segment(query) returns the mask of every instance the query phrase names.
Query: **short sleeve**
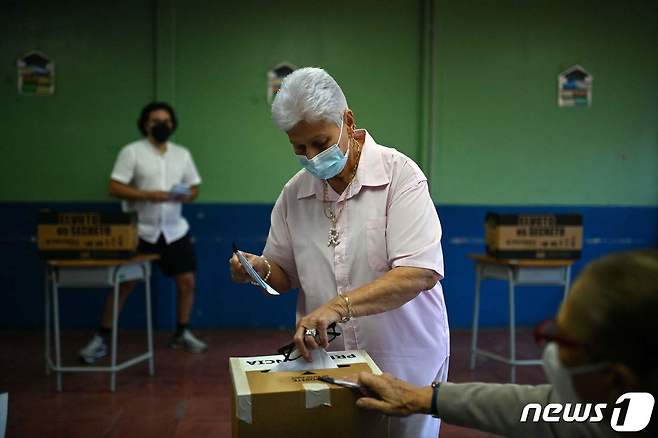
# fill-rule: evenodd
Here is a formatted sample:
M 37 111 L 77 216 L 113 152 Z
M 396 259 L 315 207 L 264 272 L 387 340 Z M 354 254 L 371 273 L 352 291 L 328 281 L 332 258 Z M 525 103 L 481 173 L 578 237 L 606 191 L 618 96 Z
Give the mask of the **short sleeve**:
M 195 164 L 193 159 L 191 153 L 188 152 L 185 167 L 183 173 L 182 183 L 189 186 L 194 186 L 199 185 L 202 181 Z
M 124 184 L 130 184 L 133 178 L 135 171 L 135 153 L 133 149 L 125 145 L 119 153 L 111 174 L 111 179 Z
M 282 268 L 288 276 L 292 288 L 299 288 L 299 280 L 295 262 L 291 236 L 286 219 L 287 202 L 285 196 L 285 187 L 277 199 L 271 214 L 271 225 L 263 254 L 267 259 L 272 261 Z
M 414 166 L 404 166 L 407 167 L 392 196 L 387 213 L 386 238 L 387 248 L 390 266 L 395 267 L 403 266 L 430 269 L 443 277 L 444 273 L 444 266 L 441 242 L 442 230 L 438 215 L 429 193 L 427 181 L 421 171 Z

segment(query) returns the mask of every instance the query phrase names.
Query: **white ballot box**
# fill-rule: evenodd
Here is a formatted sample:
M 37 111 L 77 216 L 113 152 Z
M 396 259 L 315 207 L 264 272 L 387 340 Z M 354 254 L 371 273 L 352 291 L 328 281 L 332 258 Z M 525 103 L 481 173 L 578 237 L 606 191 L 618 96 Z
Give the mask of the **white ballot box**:
M 361 395 L 358 389 L 352 389 L 320 381 L 321 375 L 339 379 L 364 371 L 381 374 L 380 370 L 366 351 L 339 351 L 328 353 L 338 366 L 334 368 L 274 372 L 269 370 L 284 360 L 282 355 L 230 358 L 230 369 L 233 387 L 232 416 L 232 438 L 271 437 L 305 437 L 322 438 L 327 437 L 356 438 L 373 437 L 388 438 L 388 418 L 378 413 L 363 410 L 356 407 L 355 402 Z

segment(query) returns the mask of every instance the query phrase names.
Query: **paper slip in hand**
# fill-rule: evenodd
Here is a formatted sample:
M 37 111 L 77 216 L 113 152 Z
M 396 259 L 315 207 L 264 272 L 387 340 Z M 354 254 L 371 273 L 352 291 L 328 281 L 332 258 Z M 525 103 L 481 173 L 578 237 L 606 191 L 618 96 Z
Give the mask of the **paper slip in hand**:
M 233 251 L 237 256 L 241 264 L 249 275 L 257 285 L 264 289 L 268 294 L 273 295 L 281 295 L 263 280 L 253 267 L 250 262 L 246 259 L 242 253 L 237 247 L 235 243 L 233 243 Z
M 277 363 L 277 365 L 270 370 L 274 372 L 289 371 L 296 371 L 320 369 L 325 369 L 338 368 L 336 363 L 324 349 L 315 349 L 311 351 L 311 357 L 312 361 L 308 362 L 302 358 L 295 360 Z M 297 350 L 295 349 L 292 354 L 297 354 Z
M 171 189 L 169 192 L 169 197 L 172 199 L 191 195 L 192 192 L 190 188 L 183 184 L 175 184 Z

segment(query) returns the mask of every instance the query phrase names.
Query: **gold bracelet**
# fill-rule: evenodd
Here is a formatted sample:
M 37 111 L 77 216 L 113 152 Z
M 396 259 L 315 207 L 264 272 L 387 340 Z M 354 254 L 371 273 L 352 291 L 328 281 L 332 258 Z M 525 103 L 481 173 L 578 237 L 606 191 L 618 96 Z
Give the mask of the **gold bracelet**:
M 268 260 L 262 255 L 260 257 L 262 258 L 266 265 L 268 269 L 266 276 L 262 279 L 266 282 L 269 278 L 271 274 L 272 271 L 271 266 Z
M 265 263 L 268 269 L 268 271 L 264 278 L 263 279 L 262 277 L 263 281 L 267 282 L 271 274 L 271 266 L 267 259 L 262 255 L 260 256 L 259 256 Z M 259 283 L 253 280 L 249 281 L 252 285 L 259 286 Z
M 338 292 L 338 295 L 345 301 L 348 313 L 348 315 L 344 317 L 342 317 L 340 322 L 343 323 L 347 322 L 353 318 L 354 316 L 352 307 L 351 302 L 349 296 L 344 295 L 342 292 Z

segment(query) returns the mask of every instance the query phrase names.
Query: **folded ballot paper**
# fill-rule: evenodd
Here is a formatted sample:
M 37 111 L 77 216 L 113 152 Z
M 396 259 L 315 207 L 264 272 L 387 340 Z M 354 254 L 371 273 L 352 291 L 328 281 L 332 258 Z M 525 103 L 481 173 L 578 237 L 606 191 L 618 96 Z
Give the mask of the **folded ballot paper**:
M 311 362 L 308 362 L 302 358 L 296 360 L 280 362 L 270 370 L 276 372 L 285 371 L 302 371 L 314 369 L 325 369 L 338 368 L 336 363 L 324 349 L 315 349 L 311 351 Z M 299 356 L 297 348 L 289 356 L 294 357 Z
M 283 363 L 284 355 L 229 358 L 233 390 L 232 409 L 232 438 L 311 436 L 315 438 L 334 437 L 388 437 L 388 418 L 379 413 L 361 410 L 355 406 L 356 399 L 362 395 L 358 390 L 323 382 L 319 378 L 325 376 L 340 380 L 363 371 L 381 374 L 381 370 L 365 351 L 354 350 L 329 352 L 314 349 L 313 362 L 307 363 L 303 358 Z
M 172 199 L 178 198 L 190 195 L 191 193 L 191 189 L 187 186 L 183 184 L 176 184 L 170 189 L 169 194 L 169 198 Z
M 251 264 L 237 247 L 235 243 L 233 243 L 233 251 L 237 256 L 239 261 L 249 275 L 252 279 L 255 284 L 265 290 L 268 294 L 273 295 L 281 295 L 262 279 Z

